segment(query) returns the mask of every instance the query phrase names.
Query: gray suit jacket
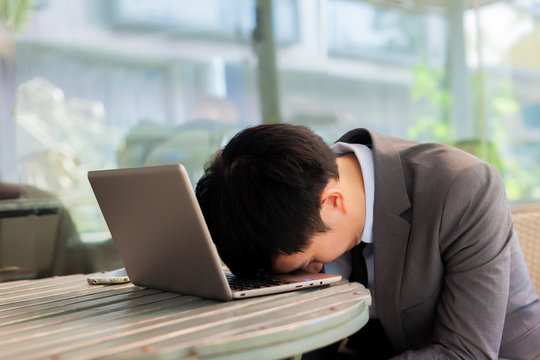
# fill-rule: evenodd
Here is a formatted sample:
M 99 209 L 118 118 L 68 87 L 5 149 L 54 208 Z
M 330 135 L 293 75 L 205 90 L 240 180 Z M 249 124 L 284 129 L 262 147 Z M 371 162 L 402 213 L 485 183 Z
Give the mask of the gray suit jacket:
M 374 242 L 375 284 L 372 293 L 378 316 L 394 348 L 400 353 L 398 359 L 494 359 L 498 358 L 531 359 L 540 358 L 540 301 L 531 284 L 513 226 L 512 219 L 502 180 L 498 172 L 488 164 L 466 153 L 452 147 L 430 143 L 421 144 L 382 135 L 362 128 L 346 133 L 339 141 L 366 144 L 372 147 L 375 167 Z

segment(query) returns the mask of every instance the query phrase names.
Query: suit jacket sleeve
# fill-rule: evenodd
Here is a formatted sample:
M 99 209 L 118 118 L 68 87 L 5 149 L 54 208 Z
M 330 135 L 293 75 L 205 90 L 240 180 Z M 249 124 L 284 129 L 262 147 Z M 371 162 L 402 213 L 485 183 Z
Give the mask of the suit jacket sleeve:
M 478 162 L 463 169 L 450 180 L 448 187 L 440 189 L 445 193 L 439 235 L 439 250 L 444 269 L 443 283 L 436 314 L 432 338 L 432 345 L 421 349 L 408 351 L 395 358 L 402 359 L 490 359 L 497 358 L 504 326 L 510 279 L 510 245 L 512 241 L 512 220 L 502 180 L 497 171 L 487 164 Z

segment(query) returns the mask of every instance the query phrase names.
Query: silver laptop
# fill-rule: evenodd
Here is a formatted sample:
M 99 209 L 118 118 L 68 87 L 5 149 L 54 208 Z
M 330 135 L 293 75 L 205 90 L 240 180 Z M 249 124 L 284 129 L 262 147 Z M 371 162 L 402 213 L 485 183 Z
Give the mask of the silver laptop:
M 160 166 L 92 171 L 88 173 L 90 183 L 129 277 L 134 284 L 145 287 L 222 300 L 228 300 L 276 293 L 329 284 L 341 280 L 341 276 L 317 273 L 274 274 L 271 278 L 249 279 L 249 281 L 257 280 L 257 284 L 246 284 L 248 279 L 237 279 L 223 267 L 208 230 L 185 168 L 180 164 Z

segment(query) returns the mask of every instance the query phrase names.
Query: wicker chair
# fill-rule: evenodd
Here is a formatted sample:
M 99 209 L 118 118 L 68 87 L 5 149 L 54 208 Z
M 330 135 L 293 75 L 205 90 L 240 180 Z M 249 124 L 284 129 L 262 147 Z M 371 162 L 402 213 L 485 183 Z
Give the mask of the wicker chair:
M 529 272 L 531 280 L 536 291 L 540 294 L 540 203 L 536 203 L 534 204 L 523 205 L 512 208 L 512 212 L 514 220 L 514 226 L 518 234 L 520 244 Z

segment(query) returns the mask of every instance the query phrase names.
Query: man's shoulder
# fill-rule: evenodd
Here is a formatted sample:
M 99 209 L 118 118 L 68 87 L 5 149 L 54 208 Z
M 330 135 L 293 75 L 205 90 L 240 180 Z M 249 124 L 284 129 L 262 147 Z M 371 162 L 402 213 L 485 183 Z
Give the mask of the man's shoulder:
M 366 128 L 357 128 L 349 131 L 340 137 L 336 142 L 341 142 L 355 144 L 361 144 L 378 150 L 378 151 L 400 150 L 418 146 L 424 144 L 414 141 L 385 134 Z
M 419 142 L 387 135 L 371 130 L 364 128 L 357 128 L 349 131 L 340 138 L 337 142 L 342 142 L 356 144 L 361 144 L 369 146 L 374 152 L 383 154 L 394 153 L 401 158 L 402 162 L 413 163 L 430 166 L 435 165 L 448 165 L 447 162 L 453 163 L 456 162 L 464 166 L 482 163 L 484 162 L 475 156 L 451 145 L 433 142 Z

